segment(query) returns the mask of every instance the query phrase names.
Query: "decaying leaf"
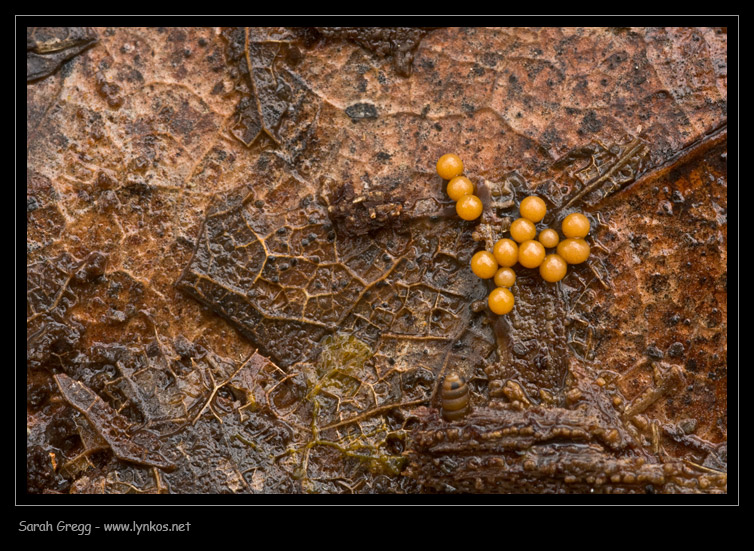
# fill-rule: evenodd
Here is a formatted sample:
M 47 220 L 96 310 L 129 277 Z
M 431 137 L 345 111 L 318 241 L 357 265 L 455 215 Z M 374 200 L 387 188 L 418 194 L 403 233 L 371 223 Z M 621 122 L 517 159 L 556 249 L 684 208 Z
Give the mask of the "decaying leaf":
M 28 27 L 26 31 L 27 45 L 27 82 L 47 77 L 57 70 L 64 62 L 78 55 L 96 42 L 97 38 L 91 29 L 84 27 Z
M 30 493 L 271 493 L 568 492 L 719 493 L 727 491 L 727 32 L 721 28 L 237 28 L 50 28 L 27 33 L 27 488 Z M 552 285 L 534 271 L 516 267 L 515 308 L 507 317 L 493 316 L 484 304 L 490 287 L 469 270 L 470 256 L 504 236 L 525 195 L 542 196 L 549 210 L 540 227 L 558 227 L 564 216 L 578 210 L 590 218 L 592 257 Z M 435 169 L 436 160 L 447 151 L 460 154 L 485 208 L 479 221 L 460 221 Z M 440 385 L 451 370 L 469 384 L 469 414 L 453 422 L 440 417 Z
M 128 431 L 128 422 L 98 396 L 83 384 L 63 374 L 55 375 L 55 380 L 63 396 L 71 405 L 84 414 L 100 436 L 105 440 L 118 458 L 140 464 L 168 470 L 172 470 L 176 467 L 163 457 L 159 452 L 140 445 L 134 441 Z

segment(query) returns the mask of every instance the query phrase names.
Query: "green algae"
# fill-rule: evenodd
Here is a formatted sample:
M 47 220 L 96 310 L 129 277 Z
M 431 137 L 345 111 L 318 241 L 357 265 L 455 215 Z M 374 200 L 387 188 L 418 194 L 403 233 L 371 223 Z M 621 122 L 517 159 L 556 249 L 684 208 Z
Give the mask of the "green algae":
M 369 415 L 369 407 L 378 410 L 372 400 L 374 379 L 372 367 L 368 364 L 374 353 L 367 344 L 352 335 L 337 334 L 323 338 L 321 342 L 321 351 L 315 364 L 304 365 L 303 370 L 307 388 L 304 400 L 311 406 L 311 429 L 308 440 L 302 445 L 287 449 L 285 453 L 294 463 L 293 476 L 302 481 L 302 487 L 308 491 L 314 488 L 310 473 L 310 459 L 315 450 L 336 452 L 327 457 L 337 457 L 341 461 L 352 461 L 373 475 L 397 476 L 401 473 L 405 460 L 403 456 L 394 453 L 395 443 L 405 441 L 405 431 L 401 429 L 391 429 L 383 414 Z M 360 417 L 357 421 L 333 428 L 340 419 L 341 409 L 347 404 L 351 417 Z

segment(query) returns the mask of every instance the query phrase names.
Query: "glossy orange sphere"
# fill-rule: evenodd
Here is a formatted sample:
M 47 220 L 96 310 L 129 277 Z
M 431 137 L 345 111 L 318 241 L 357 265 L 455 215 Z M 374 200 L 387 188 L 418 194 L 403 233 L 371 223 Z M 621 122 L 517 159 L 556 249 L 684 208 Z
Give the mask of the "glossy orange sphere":
M 512 287 L 515 283 L 516 277 L 515 273 L 512 268 L 508 267 L 500 267 L 496 272 L 493 280 L 496 286 L 501 287 Z
M 546 213 L 546 206 L 544 200 L 536 196 L 528 196 L 520 203 L 520 212 L 522 217 L 536 223 L 542 220 Z
M 463 219 L 469 221 L 476 219 L 482 214 L 483 206 L 481 199 L 474 195 L 464 195 L 456 202 L 456 213 Z
M 580 264 L 587 260 L 590 255 L 590 247 L 584 239 L 578 238 L 571 238 L 561 241 L 557 247 L 557 253 L 569 264 Z
M 466 176 L 457 176 L 450 180 L 447 186 L 446 191 L 449 197 L 453 200 L 457 201 L 462 197 L 466 195 L 470 195 L 474 193 L 474 185 Z
M 536 268 L 543 262 L 545 255 L 545 248 L 539 241 L 527 240 L 520 244 L 519 249 L 519 263 L 523 266 L 529 268 Z
M 440 177 L 446 180 L 449 180 L 463 173 L 464 166 L 460 156 L 450 153 L 441 156 L 436 165 L 437 172 Z
M 568 238 L 582 238 L 586 236 L 590 229 L 590 223 L 587 217 L 580 213 L 572 213 L 563 220 L 561 229 L 564 235 Z
M 509 313 L 513 308 L 515 300 L 511 291 L 504 287 L 496 287 L 490 294 L 488 298 L 488 306 L 492 312 L 498 315 L 503 315 Z
M 511 239 L 505 238 L 496 242 L 493 248 L 493 253 L 499 265 L 506 267 L 510 267 L 516 264 L 518 260 L 518 244 Z
M 549 228 L 541 231 L 539 235 L 538 240 L 542 243 L 544 247 L 549 248 L 555 248 L 559 242 L 560 238 L 558 234 L 555 230 Z
M 510 230 L 511 237 L 515 242 L 521 243 L 525 241 L 534 239 L 536 235 L 536 228 L 533 222 L 525 218 L 520 218 L 511 223 Z
M 567 272 L 567 264 L 565 260 L 557 254 L 549 254 L 544 259 L 539 267 L 541 277 L 546 281 L 551 282 L 557 282 L 564 278 Z
M 498 268 L 498 264 L 493 255 L 487 251 L 479 251 L 474 254 L 471 260 L 471 268 L 474 274 L 483 279 L 493 278 Z

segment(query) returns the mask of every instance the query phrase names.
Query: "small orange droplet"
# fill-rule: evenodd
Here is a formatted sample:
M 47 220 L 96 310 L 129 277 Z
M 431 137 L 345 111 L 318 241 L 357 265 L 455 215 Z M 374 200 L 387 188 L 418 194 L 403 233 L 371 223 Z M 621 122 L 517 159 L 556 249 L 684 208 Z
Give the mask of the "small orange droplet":
M 519 263 L 526 268 L 536 268 L 541 264 L 545 256 L 545 250 L 543 245 L 539 241 L 530 240 L 524 241 L 519 247 Z
M 450 180 L 447 186 L 446 191 L 448 195 L 452 200 L 457 201 L 465 195 L 470 195 L 474 193 L 474 184 L 466 176 L 457 176 Z
M 561 229 L 564 235 L 568 238 L 582 238 L 586 236 L 590 229 L 590 223 L 587 217 L 580 213 L 572 213 L 563 220 Z
M 511 239 L 505 238 L 497 241 L 493 247 L 493 253 L 500 266 L 511 267 L 517 263 L 519 247 L 517 243 Z
M 550 254 L 545 257 L 539 268 L 541 277 L 546 281 L 551 282 L 556 282 L 562 280 L 565 276 L 567 272 L 567 264 L 565 260 L 557 254 Z
M 535 223 L 540 221 L 544 218 L 547 209 L 544 201 L 540 197 L 534 196 L 528 196 L 520 203 L 520 210 L 521 216 Z
M 584 239 L 578 238 L 569 238 L 560 242 L 557 247 L 557 253 L 569 264 L 578 264 L 582 263 L 588 259 L 590 255 L 590 247 Z
M 504 315 L 510 312 L 513 308 L 515 301 L 514 297 L 511 291 L 504 287 L 498 287 L 490 293 L 488 300 L 488 306 L 492 312 L 498 315 Z
M 471 268 L 474 274 L 483 279 L 493 278 L 498 268 L 498 264 L 493 255 L 487 251 L 482 250 L 474 254 L 471 260 Z
M 544 247 L 548 248 L 552 248 L 556 247 L 560 240 L 558 233 L 553 229 L 548 228 L 541 231 L 539 235 L 538 240 L 542 243 Z
M 516 277 L 515 273 L 512 268 L 508 267 L 502 267 L 497 270 L 494 276 L 494 282 L 496 286 L 501 287 L 512 287 L 515 283 Z
M 456 202 L 456 210 L 458 215 L 463 219 L 469 221 L 476 219 L 482 214 L 483 206 L 481 199 L 474 195 L 464 195 Z
M 463 173 L 464 166 L 460 156 L 450 153 L 441 156 L 436 165 L 437 172 L 443 179 L 448 180 L 460 175 Z
M 536 236 L 536 228 L 533 222 L 525 218 L 519 218 L 512 223 L 510 227 L 510 233 L 513 240 L 519 243 L 521 243 L 525 241 L 534 239 Z

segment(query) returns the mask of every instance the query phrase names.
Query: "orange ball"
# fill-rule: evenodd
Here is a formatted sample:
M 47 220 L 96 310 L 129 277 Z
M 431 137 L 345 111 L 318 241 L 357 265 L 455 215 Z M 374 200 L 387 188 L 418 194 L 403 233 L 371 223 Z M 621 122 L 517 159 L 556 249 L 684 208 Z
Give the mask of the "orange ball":
M 498 268 L 497 262 L 492 254 L 484 250 L 474 254 L 471 260 L 471 268 L 474 274 L 483 279 L 493 278 Z
M 521 243 L 525 241 L 534 239 L 536 235 L 536 228 L 533 222 L 525 218 L 519 218 L 512 223 L 510 227 L 511 238 L 519 243 Z
M 496 286 L 501 287 L 511 287 L 515 284 L 516 277 L 515 273 L 512 268 L 508 267 L 502 267 L 497 270 L 494 276 L 493 280 Z
M 447 186 L 446 191 L 449 197 L 457 202 L 462 197 L 466 195 L 470 195 L 474 193 L 474 185 L 466 176 L 457 176 L 450 180 Z
M 539 268 L 541 277 L 546 281 L 551 282 L 557 282 L 564 278 L 567 272 L 567 264 L 565 260 L 557 254 L 549 254 L 544 259 Z
M 527 240 L 520 244 L 519 249 L 519 263 L 526 268 L 536 268 L 543 262 L 545 255 L 545 250 L 543 245 L 539 241 Z
M 443 179 L 448 180 L 460 175 L 463 173 L 464 166 L 462 161 L 458 155 L 450 153 L 441 156 L 436 165 L 437 172 Z
M 500 266 L 509 267 L 515 265 L 518 260 L 518 252 L 519 248 L 517 243 L 511 239 L 505 238 L 497 241 L 493 247 L 493 253 L 497 261 Z
M 490 294 L 488 298 L 488 306 L 492 312 L 498 315 L 503 315 L 509 313 L 513 308 L 515 300 L 511 291 L 504 287 L 496 287 Z
M 586 236 L 590 229 L 590 223 L 587 217 L 580 213 L 573 213 L 565 217 L 562 223 L 562 233 L 568 238 L 582 238 Z
M 456 210 L 458 215 L 463 219 L 468 221 L 476 219 L 482 214 L 483 206 L 481 199 L 474 195 L 464 195 L 456 202 Z
M 557 231 L 548 228 L 540 232 L 538 239 L 546 248 L 552 248 L 556 247 L 560 239 Z
M 522 217 L 536 223 L 542 220 L 546 213 L 546 206 L 544 200 L 536 196 L 528 196 L 520 203 L 520 212 Z
M 580 264 L 587 260 L 590 255 L 590 247 L 584 239 L 578 238 L 570 238 L 561 241 L 557 247 L 557 254 L 561 256 L 568 264 Z

